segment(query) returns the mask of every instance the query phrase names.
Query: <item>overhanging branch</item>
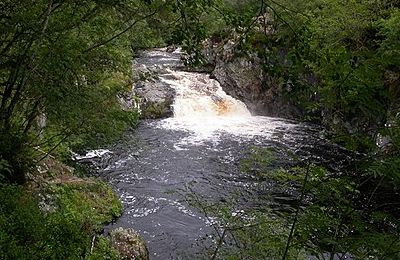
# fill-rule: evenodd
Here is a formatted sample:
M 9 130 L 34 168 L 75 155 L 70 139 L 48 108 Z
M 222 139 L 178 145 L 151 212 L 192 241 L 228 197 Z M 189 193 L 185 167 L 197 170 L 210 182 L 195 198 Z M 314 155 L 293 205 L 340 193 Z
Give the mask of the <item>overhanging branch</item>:
M 162 8 L 166 6 L 169 2 L 167 2 L 161 6 L 157 9 L 150 13 L 134 21 L 128 26 L 124 29 L 106 40 L 98 43 L 90 47 L 83 52 L 89 52 L 99 47 L 103 46 L 108 43 L 114 40 L 122 35 L 128 31 L 138 23 L 147 19 L 153 16 L 157 13 L 162 10 Z

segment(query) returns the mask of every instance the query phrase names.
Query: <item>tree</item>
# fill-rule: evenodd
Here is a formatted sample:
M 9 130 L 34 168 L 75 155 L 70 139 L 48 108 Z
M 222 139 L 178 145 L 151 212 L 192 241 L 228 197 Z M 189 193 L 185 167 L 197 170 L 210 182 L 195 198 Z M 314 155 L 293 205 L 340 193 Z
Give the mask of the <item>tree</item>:
M 121 90 L 129 90 L 131 55 L 130 48 L 134 25 L 156 14 L 169 2 L 159 1 L 144 1 L 118 0 L 112 1 L 90 0 L 79 1 L 75 0 L 65 0 L 15 1 L 5 0 L 0 3 L 0 29 L 2 33 L 0 37 L 0 147 L 0 159 L 7 162 L 8 170 L 0 173 L 22 183 L 24 174 L 31 164 L 42 157 L 44 153 L 33 155 L 33 147 L 47 147 L 49 151 L 64 141 L 77 139 L 81 133 L 88 138 L 103 131 L 103 135 L 112 134 L 115 127 L 123 127 L 121 121 L 133 116 L 128 113 L 119 112 L 117 95 Z M 41 134 L 43 127 L 36 122 L 39 114 L 46 115 L 46 132 Z

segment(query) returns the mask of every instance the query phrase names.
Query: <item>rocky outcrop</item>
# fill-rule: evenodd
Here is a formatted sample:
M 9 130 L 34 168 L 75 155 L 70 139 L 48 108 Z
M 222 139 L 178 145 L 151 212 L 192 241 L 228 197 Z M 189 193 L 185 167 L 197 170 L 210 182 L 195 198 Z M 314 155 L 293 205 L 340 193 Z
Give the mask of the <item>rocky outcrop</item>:
M 261 65 L 258 59 L 249 60 L 244 58 L 236 58 L 224 59 L 217 56 L 215 68 L 211 75 L 220 83 L 225 91 L 230 95 L 244 102 L 250 111 L 254 114 L 264 114 L 262 93 L 263 75 L 261 68 Z
M 253 115 L 259 115 L 276 116 L 288 118 L 297 118 L 301 116 L 302 111 L 288 100 L 285 97 L 284 93 L 290 92 L 290 82 L 283 83 L 278 81 L 274 76 L 268 74 L 264 68 L 269 66 L 265 61 L 259 58 L 256 51 L 237 51 L 238 42 L 244 41 L 240 34 L 232 32 L 230 39 L 220 42 L 216 42 L 210 39 L 204 43 L 204 49 L 203 54 L 208 63 L 214 64 L 214 69 L 212 75 L 221 85 L 225 92 L 234 97 L 244 102 Z M 274 34 L 273 27 L 267 24 L 267 31 L 262 30 L 261 26 L 258 22 L 253 30 L 261 30 L 263 34 Z M 262 17 L 258 19 L 262 22 L 264 18 Z
M 122 228 L 118 228 L 110 232 L 112 246 L 117 249 L 122 259 L 137 260 L 148 260 L 149 256 L 148 249 L 145 240 L 134 230 L 129 228 L 127 229 Z
M 145 119 L 149 119 L 162 118 L 169 117 L 173 115 L 172 105 L 174 100 L 175 93 L 174 89 L 167 84 L 162 82 L 150 81 L 141 81 L 136 83 L 134 88 L 134 92 L 138 100 L 139 108 L 141 112 L 141 118 Z
M 162 75 L 169 74 L 168 69 L 180 66 L 179 51 L 169 50 L 173 54 L 165 55 L 167 49 L 154 49 L 156 50 L 141 53 L 135 60 L 133 66 L 134 78 L 132 106 L 135 106 L 140 112 L 140 117 L 143 119 L 152 119 L 169 117 L 173 115 L 172 105 L 175 97 L 175 90 L 166 83 L 159 77 Z M 159 63 L 161 59 L 163 63 Z

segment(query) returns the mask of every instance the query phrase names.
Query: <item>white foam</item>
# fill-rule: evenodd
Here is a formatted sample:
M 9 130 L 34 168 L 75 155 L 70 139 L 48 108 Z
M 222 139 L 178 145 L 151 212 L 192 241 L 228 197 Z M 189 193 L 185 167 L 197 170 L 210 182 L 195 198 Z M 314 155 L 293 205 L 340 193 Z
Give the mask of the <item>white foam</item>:
M 219 83 L 215 80 L 211 79 L 205 74 L 175 71 L 169 70 L 168 78 L 160 78 L 176 90 L 176 97 L 173 105 L 174 113 L 174 117 L 159 121 L 155 123 L 155 127 L 173 130 L 179 130 L 189 132 L 190 136 L 182 139 L 179 143 L 175 145 L 176 149 L 184 149 L 184 146 L 200 144 L 204 143 L 205 141 L 218 142 L 221 134 L 228 134 L 243 138 L 252 138 L 256 136 L 271 137 L 278 129 L 294 127 L 296 125 L 285 121 L 266 117 L 256 116 L 252 116 L 243 102 L 235 99 L 225 93 Z
M 205 117 L 210 118 L 220 117 L 224 118 L 233 117 L 246 117 L 250 116 L 250 113 L 243 102 L 235 99 L 225 93 L 219 83 L 215 80 L 209 78 L 206 74 L 172 71 L 170 69 L 169 74 L 174 79 L 166 79 L 161 77 L 161 79 L 175 89 L 176 95 L 173 106 L 174 110 L 174 117 L 186 120 L 201 118 Z
M 74 153 L 73 154 L 73 159 L 76 160 L 91 159 L 96 158 L 100 158 L 105 155 L 113 152 L 109 151 L 111 150 L 103 149 L 97 149 L 99 150 L 94 150 L 88 151 L 85 155 L 81 155 Z

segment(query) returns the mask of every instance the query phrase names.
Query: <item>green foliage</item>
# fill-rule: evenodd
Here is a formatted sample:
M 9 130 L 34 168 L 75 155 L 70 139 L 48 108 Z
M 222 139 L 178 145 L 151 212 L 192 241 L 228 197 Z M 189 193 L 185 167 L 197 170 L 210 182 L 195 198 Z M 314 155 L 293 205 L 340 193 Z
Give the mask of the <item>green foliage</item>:
M 3 181 L 7 182 L 11 180 L 17 183 L 21 183 L 25 182 L 24 174 L 27 170 L 31 168 L 33 164 L 34 151 L 28 147 L 23 145 L 28 139 L 18 134 L 10 133 L 6 133 L 4 134 L 0 134 L 0 155 L 2 167 L 0 167 L 0 176 L 2 176 Z
M 299 12 L 306 12 L 308 16 L 305 23 L 306 28 L 299 32 L 301 39 L 301 44 L 306 45 L 307 53 L 302 53 L 302 62 L 311 69 L 318 79 L 318 85 L 312 90 L 316 93 L 319 110 L 323 112 L 324 122 L 334 130 L 338 135 L 353 134 L 358 137 L 359 148 L 355 142 L 351 147 L 360 150 L 367 150 L 374 147 L 373 134 L 377 129 L 381 128 L 386 121 L 387 110 L 397 94 L 392 91 L 388 85 L 388 81 L 383 80 L 391 69 L 389 64 L 396 64 L 396 55 L 383 57 L 382 52 L 392 52 L 399 48 L 389 35 L 395 34 L 398 29 L 390 26 L 390 21 L 395 21 L 395 17 L 387 19 L 387 13 L 398 13 L 397 8 L 392 8 L 382 14 L 373 9 L 370 3 L 362 2 L 346 1 L 346 4 L 333 1 L 309 1 L 306 9 L 298 8 Z M 347 145 L 348 140 L 341 143 Z M 366 138 L 370 140 L 363 141 Z M 389 27 L 382 26 L 384 24 Z
M 104 259 L 111 260 L 116 260 L 121 259 L 118 252 L 113 248 L 111 246 L 109 241 L 103 237 L 99 236 L 101 237 L 97 237 L 96 244 L 92 254 L 88 256 L 88 258 L 86 259 L 93 260 L 100 260 Z
M 0 198 L 1 202 L 0 215 L 0 250 L 2 257 L 13 259 L 25 259 L 29 256 L 35 255 L 37 253 L 29 251 L 39 251 L 40 244 L 36 244 L 36 241 L 39 241 L 44 234 L 44 226 L 40 229 L 36 229 L 35 226 L 39 226 L 43 219 L 34 200 L 28 196 L 22 196 L 23 194 L 20 188 L 13 186 L 6 186 L 2 185 L 0 188 L 1 194 Z M 24 244 L 33 244 L 33 249 L 30 247 L 26 248 Z
M 235 238 L 241 246 L 238 248 L 229 248 L 223 252 L 223 259 L 279 259 L 282 257 L 286 244 L 289 232 L 288 224 L 282 219 L 277 217 L 270 213 L 255 211 L 245 213 L 229 217 L 225 216 L 224 221 L 228 221 L 230 227 L 226 228 Z M 306 259 L 305 251 L 300 247 L 292 247 L 289 252 L 288 259 Z
M 390 183 L 393 188 L 393 189 L 397 190 L 400 186 L 400 159 L 397 155 L 392 157 L 388 157 L 377 161 L 373 160 L 370 162 L 366 168 L 367 173 L 371 175 L 375 178 L 379 177 L 384 179 L 385 181 Z
M 39 209 L 37 201 L 19 187 L 13 186 L 1 186 L 1 193 L 2 204 L 1 215 L 1 229 L 0 249 L 1 255 L 7 259 L 39 259 L 55 257 L 68 258 L 80 258 L 89 245 L 90 238 L 88 234 L 81 231 L 81 227 L 80 223 L 60 214 L 53 214 L 46 217 Z
M 220 14 L 222 13 L 219 9 L 220 1 L 214 0 L 203 0 L 199 1 L 189 0 L 184 1 L 178 1 L 172 4 L 172 9 L 176 14 L 177 17 L 180 22 L 175 24 L 174 28 L 166 43 L 171 44 L 180 44 L 182 48 L 187 54 L 183 59 L 185 65 L 193 67 L 202 65 L 206 62 L 203 57 L 202 51 L 203 47 L 203 42 L 207 37 L 220 30 L 224 24 Z
M 234 237 L 235 243 L 227 243 L 218 250 L 225 259 L 273 259 L 282 258 L 291 228 L 294 223 L 294 233 L 289 245 L 289 254 L 286 259 L 300 259 L 312 256 L 325 259 L 338 257 L 349 256 L 359 259 L 396 259 L 400 256 L 399 229 L 399 220 L 389 212 L 360 204 L 366 194 L 361 189 L 360 182 L 357 178 L 345 175 L 335 175 L 323 167 L 312 164 L 283 169 L 277 169 L 273 167 L 275 154 L 269 149 L 253 149 L 254 154 L 250 154 L 243 162 L 243 170 L 255 176 L 261 176 L 260 180 L 269 182 L 274 181 L 281 191 L 294 186 L 304 194 L 303 201 L 298 201 L 298 205 L 291 205 L 295 210 L 282 212 L 266 208 L 262 209 L 241 211 L 234 211 L 237 206 L 233 201 L 231 206 L 212 205 L 201 205 L 200 208 L 209 210 L 208 215 L 216 216 L 218 220 L 217 225 L 220 230 L 226 230 L 226 237 Z M 396 161 L 391 163 L 384 169 L 375 169 L 377 176 L 391 175 L 387 172 L 397 172 Z M 385 167 L 386 164 L 377 164 L 378 167 Z M 369 204 L 373 196 L 368 194 L 369 198 Z
M 41 147 L 41 150 L 53 152 L 59 148 L 64 155 L 69 148 L 81 148 L 85 146 L 95 146 L 99 143 L 111 140 L 119 135 L 129 126 L 137 123 L 137 111 L 121 111 L 117 96 L 122 92 L 130 91 L 132 49 L 153 46 L 161 43 L 160 36 L 152 33 L 156 31 L 146 21 L 159 12 L 166 3 L 162 1 L 120 1 L 109 3 L 102 1 L 69 1 L 64 3 L 44 0 L 32 2 L 25 1 L 2 1 L 0 11 L 0 28 L 2 32 L 0 42 L 0 81 L 1 85 L 0 120 L 0 155 L 13 168 L 11 179 L 20 179 L 23 183 L 23 175 L 29 168 L 34 160 L 43 157 L 42 153 L 35 154 L 33 147 Z
M 96 228 L 103 223 L 107 223 L 119 216 L 122 210 L 122 205 L 118 198 L 108 185 L 98 180 L 89 180 L 85 182 L 78 182 L 65 185 L 50 186 L 51 193 L 58 197 L 58 203 L 60 208 L 66 210 L 70 214 L 71 218 L 78 219 L 87 221 Z
M 289 223 L 284 219 L 279 217 L 267 208 L 238 210 L 237 202 L 234 197 L 223 203 L 219 202 L 214 203 L 204 198 L 200 198 L 192 193 L 187 196 L 191 205 L 205 211 L 207 217 L 215 231 L 213 238 L 215 244 L 208 249 L 206 253 L 208 258 L 223 259 L 278 259 L 282 257 L 289 232 Z M 293 246 L 289 252 L 289 259 L 306 259 L 305 252 L 301 246 Z
M 305 112 L 304 119 L 324 123 L 333 135 L 337 136 L 336 141 L 344 146 L 360 151 L 369 151 L 375 148 L 375 134 L 384 128 L 392 109 L 399 106 L 399 94 L 398 87 L 400 75 L 398 70 L 399 64 L 399 7 L 397 1 L 346 1 L 326 0 L 292 1 L 280 0 L 271 2 L 265 1 L 224 1 L 220 7 L 225 24 L 220 30 L 220 36 L 228 28 L 236 33 L 239 39 L 236 46 L 239 55 L 255 52 L 264 60 L 264 69 L 269 83 L 280 86 L 284 95 L 292 104 L 302 107 Z M 236 34 L 229 34 L 230 39 Z
M 317 256 L 328 251 L 330 255 L 341 254 L 348 254 L 360 259 L 364 259 L 368 257 L 395 259 L 399 257 L 398 249 L 400 245 L 397 238 L 398 234 L 398 221 L 392 216 L 381 211 L 368 212 L 362 209 L 356 204 L 357 198 L 361 198 L 359 187 L 353 179 L 345 176 L 340 177 L 330 176 L 328 172 L 320 167 L 311 166 L 309 169 L 303 169 L 303 171 L 309 171 L 309 181 L 307 184 L 307 191 L 316 198 L 312 205 L 307 206 L 301 216 L 298 224 L 296 228 L 296 238 L 297 242 L 307 245 L 307 250 Z
M 102 223 L 107 222 L 119 215 L 121 211 L 121 204 L 111 190 L 102 182 L 93 182 L 65 185 L 59 185 L 52 188 L 53 192 L 46 195 L 55 199 L 55 209 L 43 210 L 39 209 L 39 201 L 31 193 L 18 186 L 12 186 L 0 185 L 0 255 L 5 259 L 118 259 L 115 251 L 104 238 L 99 238 L 92 254 L 90 254 L 92 237 L 95 230 L 99 228 Z
M 12 168 L 8 161 L 1 158 L 0 159 L 0 182 L 4 181 L 7 175 L 11 175 L 12 173 Z
M 399 38 L 400 30 L 398 25 L 400 24 L 400 11 L 397 7 L 396 9 L 390 8 L 387 12 L 388 18 L 385 19 L 383 18 L 375 22 L 375 23 L 379 29 L 378 35 L 382 38 L 380 45 L 379 52 L 382 56 L 381 55 L 382 62 L 384 62 L 386 66 L 391 65 L 400 65 L 400 43 Z

